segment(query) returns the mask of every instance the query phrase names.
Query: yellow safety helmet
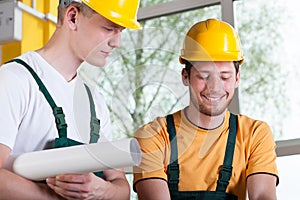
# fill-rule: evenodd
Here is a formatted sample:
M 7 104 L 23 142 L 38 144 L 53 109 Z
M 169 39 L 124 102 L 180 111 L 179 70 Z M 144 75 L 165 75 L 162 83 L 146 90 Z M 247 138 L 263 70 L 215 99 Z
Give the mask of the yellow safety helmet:
M 139 5 L 139 0 L 60 0 L 60 5 L 69 6 L 71 2 L 76 2 L 83 3 L 85 4 L 98 13 L 113 22 L 117 24 L 126 28 L 135 29 L 140 29 L 142 28 L 140 24 L 137 20 L 137 13 Z
M 180 63 L 183 64 L 187 61 L 237 61 L 241 64 L 244 59 L 242 51 L 239 37 L 237 33 L 231 25 L 225 22 L 214 19 L 207 19 L 209 20 L 199 22 L 192 26 L 186 35 L 179 59 Z

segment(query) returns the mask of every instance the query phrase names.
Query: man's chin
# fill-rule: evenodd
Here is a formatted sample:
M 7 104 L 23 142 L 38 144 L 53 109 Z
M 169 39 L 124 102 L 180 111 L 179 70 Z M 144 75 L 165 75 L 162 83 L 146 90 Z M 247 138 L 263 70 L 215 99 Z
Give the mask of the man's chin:
M 210 117 L 215 117 L 220 115 L 224 113 L 225 112 L 215 111 L 203 111 L 205 112 L 202 111 L 201 113 Z
M 218 108 L 220 109 L 216 108 L 210 109 L 206 108 L 206 109 L 204 108 L 200 110 L 200 112 L 206 115 L 211 117 L 215 117 L 221 115 L 226 111 L 227 107 L 222 107 L 224 108 Z
M 106 63 L 106 61 L 104 60 L 98 61 L 100 60 L 92 60 L 86 59 L 88 60 L 85 60 L 88 64 L 96 67 L 104 67 Z

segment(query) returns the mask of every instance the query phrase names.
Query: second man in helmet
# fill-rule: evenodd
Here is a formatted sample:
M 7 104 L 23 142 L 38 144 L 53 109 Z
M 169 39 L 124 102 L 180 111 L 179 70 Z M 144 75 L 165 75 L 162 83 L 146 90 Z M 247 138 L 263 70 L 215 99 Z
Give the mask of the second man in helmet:
M 255 120 L 243 115 L 236 115 L 229 112 L 228 107 L 239 84 L 240 78 L 239 66 L 244 60 L 239 38 L 237 32 L 227 23 L 214 19 L 209 19 L 195 24 L 191 27 L 186 36 L 179 60 L 185 66 L 182 70 L 182 83 L 189 88 L 190 100 L 189 105 L 183 109 L 165 117 L 158 117 L 152 122 L 140 128 L 135 135 L 140 144 L 143 156 L 141 165 L 135 169 L 134 188 L 137 192 L 140 199 L 148 200 L 165 199 L 181 199 L 238 200 L 246 199 L 246 191 L 250 199 L 276 199 L 276 193 L 275 189 L 278 182 L 278 175 L 275 162 L 276 158 L 275 145 L 270 128 L 265 122 Z

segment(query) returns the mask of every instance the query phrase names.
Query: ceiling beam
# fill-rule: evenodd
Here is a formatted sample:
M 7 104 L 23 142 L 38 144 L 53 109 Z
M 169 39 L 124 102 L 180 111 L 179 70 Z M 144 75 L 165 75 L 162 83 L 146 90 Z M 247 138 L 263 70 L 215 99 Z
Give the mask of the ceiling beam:
M 168 15 L 179 13 L 186 11 L 192 10 L 209 6 L 220 4 L 220 0 L 176 0 L 164 3 L 163 3 L 156 5 L 139 8 L 138 15 L 138 20 L 145 20 Z
M 286 140 L 276 141 L 277 149 L 276 147 L 276 152 L 278 157 L 281 156 L 286 156 L 300 154 L 300 139 L 289 139 L 291 140 Z

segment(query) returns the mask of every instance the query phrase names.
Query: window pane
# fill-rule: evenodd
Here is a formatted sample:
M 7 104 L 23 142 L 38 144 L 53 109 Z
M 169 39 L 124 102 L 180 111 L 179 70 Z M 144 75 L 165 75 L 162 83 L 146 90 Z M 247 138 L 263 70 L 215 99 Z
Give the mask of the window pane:
M 277 188 L 277 198 L 279 199 L 298 200 L 299 198 L 299 185 L 300 175 L 299 171 L 300 165 L 300 155 L 296 155 L 292 156 L 280 157 L 277 160 L 278 169 L 280 178 L 278 187 Z
M 140 3 L 140 7 L 145 7 L 150 6 L 157 5 L 161 3 L 164 3 L 169 2 L 174 0 L 141 0 Z
M 220 15 L 221 11 L 220 6 L 213 6 L 208 8 L 200 9 L 144 21 L 142 22 L 143 28 L 141 31 L 124 30 L 122 35 L 121 48 L 114 50 L 113 54 L 109 57 L 105 68 L 82 68 L 80 73 L 94 84 L 98 84 L 100 89 L 104 95 L 111 114 L 114 137 L 117 138 L 131 137 L 138 128 L 158 116 L 162 116 L 180 109 L 188 105 L 188 101 L 187 88 L 181 82 L 181 70 L 183 66 L 179 62 L 178 57 L 182 46 L 182 42 L 188 29 L 195 23 L 204 19 L 213 17 L 220 19 Z
M 182 108 L 188 104 L 187 88 L 181 83 L 181 70 L 183 66 L 179 63 L 178 58 L 184 37 L 189 28 L 195 23 L 207 18 L 216 18 L 220 19 L 221 11 L 220 6 L 213 6 L 211 7 L 149 20 L 143 22 L 143 29 L 139 31 L 124 30 L 122 35 L 121 48 L 115 50 L 108 60 L 105 68 L 97 68 L 90 66 L 85 62 L 80 71 L 81 75 L 91 84 L 98 84 L 100 90 L 103 94 L 110 110 L 114 138 L 118 139 L 126 137 L 131 137 L 136 129 L 146 123 L 158 116 L 163 116 L 174 111 Z M 132 174 L 126 174 L 130 184 L 132 184 Z M 135 191 L 131 191 L 131 199 L 137 199 Z
M 275 139 L 288 139 L 300 137 L 298 126 L 300 119 L 300 79 L 298 78 L 300 70 L 298 66 L 300 59 L 300 52 L 298 49 L 300 42 L 300 12 L 300 3 L 296 0 L 288 0 L 284 1 L 278 0 L 269 0 L 263 1 L 259 0 L 235 1 L 237 25 L 246 59 L 241 68 L 241 81 L 239 91 L 241 113 L 249 115 L 249 116 L 267 121 L 271 127 L 274 133 Z

